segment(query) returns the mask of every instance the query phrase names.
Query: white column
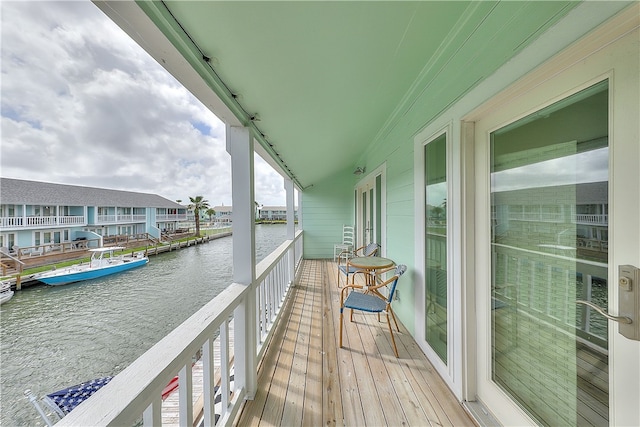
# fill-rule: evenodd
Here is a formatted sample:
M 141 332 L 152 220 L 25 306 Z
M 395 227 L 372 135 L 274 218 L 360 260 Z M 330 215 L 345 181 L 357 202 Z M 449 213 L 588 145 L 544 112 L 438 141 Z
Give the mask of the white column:
M 284 178 L 284 186 L 286 194 L 286 207 L 287 229 L 287 240 L 293 240 L 295 236 L 295 217 L 294 212 L 295 208 L 294 185 L 292 180 L 288 178 Z M 293 284 L 295 276 L 295 262 L 296 256 L 295 249 L 295 245 L 293 245 L 291 250 L 288 251 L 288 270 L 289 285 Z
M 226 148 L 231 157 L 232 182 L 233 258 L 233 282 L 252 287 L 255 281 L 255 258 L 254 179 L 254 157 L 253 140 L 247 128 L 226 125 Z M 235 355 L 235 382 L 236 388 L 245 386 L 246 399 L 253 400 L 257 386 L 257 339 L 255 330 L 256 314 L 256 303 L 255 288 L 246 294 L 245 301 L 234 311 Z
M 302 213 L 303 201 L 303 192 L 299 190 L 298 195 L 298 229 L 300 230 L 304 230 L 304 226 Z
M 292 180 L 288 178 L 284 178 L 284 186 L 286 194 L 286 206 L 287 210 L 286 214 L 287 224 L 287 239 L 293 240 L 295 236 L 295 198 L 294 185 Z

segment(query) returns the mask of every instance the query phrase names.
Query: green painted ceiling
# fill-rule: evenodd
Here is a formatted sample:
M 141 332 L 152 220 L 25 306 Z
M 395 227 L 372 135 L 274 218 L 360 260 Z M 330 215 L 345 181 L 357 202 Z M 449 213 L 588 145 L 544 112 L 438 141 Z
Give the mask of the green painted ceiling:
M 578 2 L 532 1 L 483 2 L 477 1 L 329 1 L 325 2 L 303 1 L 168 1 L 137 3 L 197 71 L 226 106 L 245 122 L 247 117 L 256 115 L 260 120 L 251 122 L 260 141 L 278 157 L 299 184 L 305 187 L 336 173 L 354 168 L 358 160 L 371 144 L 384 137 L 391 128 L 418 103 L 428 102 L 434 116 L 492 73 L 576 6 Z M 160 61 L 164 60 L 162 52 L 150 52 Z M 433 117 L 424 117 L 424 124 Z

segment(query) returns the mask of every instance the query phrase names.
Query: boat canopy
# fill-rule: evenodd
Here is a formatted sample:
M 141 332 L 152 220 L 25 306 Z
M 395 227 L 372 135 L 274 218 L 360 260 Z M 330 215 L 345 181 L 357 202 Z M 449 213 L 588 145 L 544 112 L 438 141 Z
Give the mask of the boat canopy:
M 109 252 L 119 250 L 123 250 L 127 249 L 124 247 L 115 246 L 113 247 L 105 247 L 89 249 L 90 252 Z

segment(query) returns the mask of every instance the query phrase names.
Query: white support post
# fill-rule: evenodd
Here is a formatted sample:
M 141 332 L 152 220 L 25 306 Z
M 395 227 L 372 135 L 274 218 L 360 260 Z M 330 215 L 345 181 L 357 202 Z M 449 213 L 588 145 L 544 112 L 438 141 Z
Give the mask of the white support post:
M 294 184 L 292 180 L 288 178 L 284 178 L 284 187 L 286 194 L 286 209 L 287 229 L 286 231 L 287 235 L 287 239 L 293 240 L 295 236 L 295 199 Z
M 303 217 L 302 213 L 303 201 L 303 192 L 299 190 L 298 195 L 298 210 L 297 208 L 298 214 L 298 229 L 300 230 L 304 230 Z
M 232 182 L 233 230 L 233 282 L 253 286 L 255 279 L 255 227 L 254 208 L 255 204 L 254 189 L 254 158 L 253 141 L 248 128 L 226 125 L 226 148 L 231 157 Z M 255 324 L 256 320 L 256 298 L 255 289 L 247 293 L 245 299 L 234 312 L 235 351 L 234 356 L 235 363 L 234 384 L 236 389 L 244 387 L 247 399 L 253 400 L 257 387 L 257 340 Z
M 294 185 L 292 179 L 285 178 L 284 184 L 286 195 L 286 202 L 287 210 L 286 214 L 287 218 L 287 240 L 294 240 L 295 236 L 295 202 Z M 288 275 L 289 285 L 292 285 L 295 275 L 295 261 L 296 257 L 295 250 L 295 246 L 294 244 L 288 252 Z

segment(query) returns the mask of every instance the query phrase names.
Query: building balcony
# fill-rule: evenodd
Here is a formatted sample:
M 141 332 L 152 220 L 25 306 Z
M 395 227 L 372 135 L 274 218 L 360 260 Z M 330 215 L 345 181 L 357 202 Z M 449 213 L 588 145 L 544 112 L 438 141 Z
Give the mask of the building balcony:
M 142 223 L 146 222 L 146 215 L 144 214 L 132 214 L 130 215 L 118 215 L 116 220 L 118 221 L 116 222 L 125 222 L 129 223 L 134 222 L 142 222 Z
M 376 316 L 356 316 L 353 323 L 345 322 L 344 348 L 339 348 L 339 289 L 336 283 L 336 264 L 325 260 L 302 260 L 302 232 L 294 240 L 286 242 L 256 266 L 256 281 L 250 285 L 232 284 L 205 306 L 118 375 L 106 386 L 60 421 L 57 425 L 131 425 L 141 422 L 145 425 L 257 425 L 260 421 L 272 425 L 411 425 L 475 425 L 437 373 L 404 327 L 396 336 L 400 358 L 395 357 L 385 322 L 378 322 Z M 162 401 L 162 390 L 177 375 L 178 382 L 177 396 Z M 215 404 L 217 390 L 219 403 Z
M 529 213 L 525 212 L 510 212 L 508 215 L 508 220 L 513 221 L 548 223 L 564 223 L 566 220 L 565 215 L 558 213 L 547 213 L 533 212 Z M 571 217 L 571 222 L 576 224 L 585 225 L 593 225 L 608 226 L 608 214 L 573 214 Z M 494 212 L 491 217 L 494 219 L 498 219 L 498 215 Z
M 4 217 L 0 218 L 0 228 L 5 229 L 46 228 L 53 227 L 76 226 L 86 225 L 86 217 L 81 215 L 79 216 L 35 216 L 13 217 Z
M 157 214 L 156 217 L 156 221 L 186 221 L 187 219 L 187 215 L 186 213 L 184 214 Z
M 125 223 L 142 223 L 146 222 L 146 214 L 132 214 L 118 215 L 110 214 L 108 215 L 98 215 L 97 224 L 102 224 Z
M 576 223 L 586 225 L 595 225 L 608 226 L 608 214 L 576 214 Z

